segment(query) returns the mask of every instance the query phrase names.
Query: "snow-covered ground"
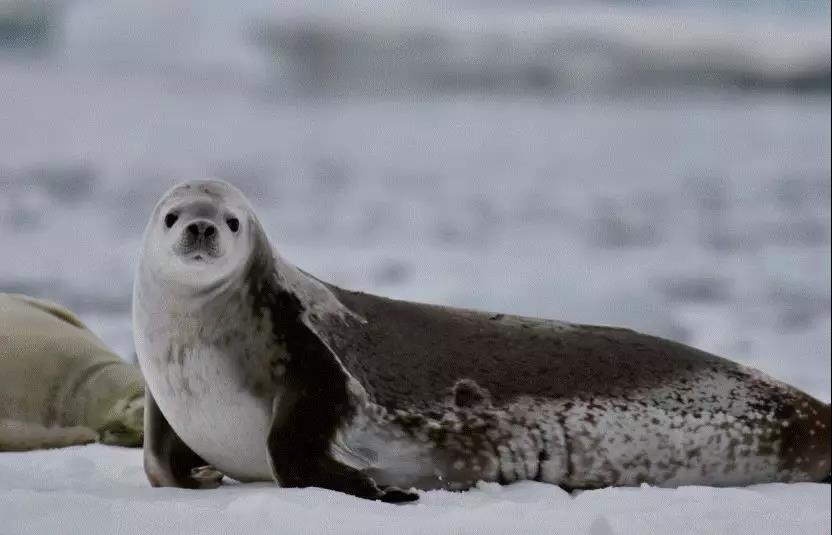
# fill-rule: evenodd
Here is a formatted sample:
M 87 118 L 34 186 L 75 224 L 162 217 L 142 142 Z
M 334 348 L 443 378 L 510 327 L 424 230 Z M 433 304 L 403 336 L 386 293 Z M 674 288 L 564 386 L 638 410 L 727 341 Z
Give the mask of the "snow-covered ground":
M 733 535 L 789 534 L 820 535 L 830 532 L 830 485 L 813 484 L 772 484 L 740 489 L 716 489 L 707 487 L 608 489 L 570 494 L 555 486 L 528 481 L 504 487 L 494 484 L 482 484 L 476 489 L 461 494 L 444 491 L 422 492 L 418 503 L 401 506 L 372 502 L 321 489 L 280 489 L 264 484 L 231 484 L 215 490 L 199 491 L 148 488 L 142 469 L 140 451 L 95 445 L 61 450 L 0 455 L 0 534 L 118 535 L 173 533 L 178 535 L 216 533 L 249 535 L 264 534 L 446 534 L 501 535 L 505 534 L 634 535 L 728 534 Z
M 123 356 L 132 355 L 129 308 L 133 265 L 145 219 L 157 197 L 175 179 L 210 173 L 232 179 L 251 195 L 276 245 L 295 263 L 336 283 L 398 297 L 589 322 L 627 325 L 692 344 L 760 368 L 830 400 L 830 196 L 829 102 L 811 99 L 710 97 L 649 104 L 630 100 L 586 104 L 526 102 L 362 103 L 303 106 L 250 102 L 226 96 L 190 100 L 125 85 L 123 98 L 158 98 L 159 110 L 138 112 L 80 78 L 64 87 L 77 107 L 67 110 L 36 94 L 48 76 L 29 73 L 35 80 L 0 78 L 2 113 L 19 118 L 15 124 L 1 123 L 7 179 L 0 178 L 0 251 L 0 287 L 66 302 Z M 322 490 L 281 490 L 266 486 L 237 486 L 206 492 L 149 489 L 142 474 L 139 452 L 93 446 L 62 451 L 0 455 L 0 534 L 105 533 L 512 533 L 622 534 L 627 533 L 830 533 L 829 485 L 768 485 L 747 489 L 615 489 L 570 496 L 556 487 L 527 483 L 500 489 L 492 486 L 461 494 L 426 492 L 418 505 L 399 507 L 364 502 Z M 83 125 L 86 109 L 100 112 L 102 123 Z
M 396 297 L 592 323 L 623 325 L 675 339 L 762 369 L 830 401 L 830 131 L 828 2 L 779 0 L 753 11 L 756 22 L 771 17 L 771 28 L 812 61 L 812 92 L 790 92 L 791 79 L 767 68 L 743 74 L 748 55 L 771 61 L 754 43 L 769 43 L 777 60 L 794 67 L 765 24 L 750 23 L 738 2 L 724 0 L 688 29 L 706 33 L 680 43 L 674 27 L 696 16 L 686 10 L 706 3 L 666 0 L 655 23 L 671 32 L 650 34 L 652 55 L 638 52 L 644 37 L 633 22 L 650 8 L 580 2 L 581 32 L 561 36 L 570 47 L 556 59 L 586 74 L 582 88 L 604 87 L 599 93 L 524 90 L 522 85 L 488 91 L 489 77 L 445 91 L 400 92 L 381 100 L 361 96 L 298 98 L 272 87 L 281 71 L 251 34 L 256 24 L 310 22 L 307 2 L 181 2 L 55 0 L 64 16 L 41 28 L 8 24 L 0 29 L 19 44 L 28 32 L 42 40 L 32 53 L 0 49 L 0 291 L 18 291 L 55 300 L 74 310 L 121 355 L 132 356 L 129 309 L 133 269 L 144 223 L 158 196 L 175 181 L 208 174 L 231 180 L 250 196 L 277 247 L 287 259 L 334 283 Z M 531 483 L 454 493 L 426 492 L 418 504 L 396 508 L 319 490 L 283 490 L 261 485 L 234 485 L 208 493 L 150 489 L 144 480 L 139 452 L 94 446 L 57 451 L 0 455 L 0 533 L 363 533 L 385 530 L 406 533 L 830 533 L 829 485 L 767 485 L 746 489 L 609 489 L 570 495 L 554 487 Z M 680 73 L 654 61 L 671 45 L 694 58 L 732 49 L 722 71 L 747 76 L 752 87 L 687 87 L 684 77 L 702 78 L 698 70 Z M 652 62 L 643 72 L 667 72 L 641 87 L 631 79 L 616 90 L 614 73 L 621 57 Z M 474 31 L 464 52 L 502 74 L 504 50 Z M 329 16 L 323 40 L 351 34 L 354 27 L 397 33 L 403 24 L 376 16 L 334 28 Z M 506 45 L 551 52 L 551 45 L 520 34 Z M 360 39 L 347 42 L 339 53 L 365 63 Z M 626 50 L 595 38 L 631 34 Z M 467 9 L 498 4 L 487 0 L 459 0 Z M 526 10 L 548 3 L 521 2 Z M 540 27 L 549 37 L 559 25 Z M 405 24 L 401 43 L 413 38 Z M 442 23 L 427 32 L 448 31 Z M 332 81 L 349 85 L 349 75 Z

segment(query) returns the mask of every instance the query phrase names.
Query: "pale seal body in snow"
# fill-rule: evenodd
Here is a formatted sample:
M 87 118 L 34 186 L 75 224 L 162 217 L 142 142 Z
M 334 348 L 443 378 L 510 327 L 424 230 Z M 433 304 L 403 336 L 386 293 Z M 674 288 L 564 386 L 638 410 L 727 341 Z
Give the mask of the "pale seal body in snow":
M 143 432 L 144 383 L 139 368 L 120 359 L 70 311 L 54 303 L 22 295 L 0 293 L 0 451 L 52 448 L 99 441 L 108 444 L 141 447 Z
M 284 486 L 319 486 L 370 498 L 402 502 L 416 497 L 401 487 L 465 489 L 479 480 L 507 483 L 528 478 L 570 488 L 591 488 L 612 485 L 740 485 L 776 481 L 814 481 L 830 475 L 830 406 L 757 371 L 684 345 L 625 329 L 591 326 L 399 301 L 338 288 L 293 267 L 274 252 L 249 203 L 238 190 L 220 181 L 194 181 L 174 187 L 159 201 L 148 224 L 134 290 L 134 332 L 138 357 L 148 383 L 145 464 L 151 484 L 187 487 L 215 486 L 223 473 L 242 481 L 273 480 Z

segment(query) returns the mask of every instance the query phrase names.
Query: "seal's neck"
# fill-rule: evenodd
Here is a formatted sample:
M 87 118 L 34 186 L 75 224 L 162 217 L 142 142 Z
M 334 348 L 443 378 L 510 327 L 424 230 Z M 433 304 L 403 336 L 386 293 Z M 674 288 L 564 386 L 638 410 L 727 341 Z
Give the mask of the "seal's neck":
M 339 301 L 327 285 L 292 265 L 275 252 L 262 230 L 255 227 L 250 256 L 239 269 L 213 283 L 195 288 L 182 285 L 164 283 L 161 278 L 139 267 L 139 276 L 134 292 L 134 318 L 141 322 L 152 323 L 165 322 L 164 318 L 153 317 L 148 311 L 163 309 L 165 318 L 199 317 L 204 322 L 206 317 L 215 317 L 219 320 L 241 303 L 253 303 L 255 307 L 276 305 L 275 294 L 286 293 L 291 299 L 283 301 L 285 312 L 291 315 L 296 315 L 307 324 L 334 321 L 344 321 L 348 318 L 360 319 Z
M 342 321 L 348 317 L 356 317 L 346 306 L 341 303 L 325 284 L 289 263 L 274 250 L 265 233 L 255 220 L 251 225 L 257 229 L 254 233 L 255 244 L 252 248 L 253 253 L 246 266 L 245 278 L 249 283 L 251 293 L 256 297 L 264 297 L 266 293 L 274 291 L 287 293 L 294 297 L 291 301 L 299 304 L 300 309 L 297 311 L 305 322 L 336 319 Z
M 268 265 L 269 269 L 260 272 L 269 281 L 260 288 L 255 288 L 254 291 L 269 291 L 265 289 L 271 285 L 273 291 L 285 292 L 292 295 L 300 307 L 299 313 L 304 321 L 315 323 L 321 320 L 338 320 L 343 321 L 350 317 L 357 317 L 345 305 L 341 303 L 329 288 L 322 282 L 284 260 L 278 253 L 273 251 Z

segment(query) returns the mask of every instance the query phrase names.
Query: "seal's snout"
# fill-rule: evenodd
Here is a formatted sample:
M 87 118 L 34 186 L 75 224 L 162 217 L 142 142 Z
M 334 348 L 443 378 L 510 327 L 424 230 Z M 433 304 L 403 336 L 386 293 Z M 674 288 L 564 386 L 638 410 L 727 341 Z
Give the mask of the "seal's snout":
M 204 239 L 206 240 L 211 239 L 217 234 L 217 228 L 213 223 L 206 221 L 192 222 L 187 226 L 185 230 L 189 237 L 194 240 Z
M 215 223 L 208 219 L 196 219 L 186 223 L 182 229 L 176 248 L 179 254 L 185 256 L 191 260 L 207 260 L 207 258 L 215 258 L 222 255 L 221 238 L 221 234 Z

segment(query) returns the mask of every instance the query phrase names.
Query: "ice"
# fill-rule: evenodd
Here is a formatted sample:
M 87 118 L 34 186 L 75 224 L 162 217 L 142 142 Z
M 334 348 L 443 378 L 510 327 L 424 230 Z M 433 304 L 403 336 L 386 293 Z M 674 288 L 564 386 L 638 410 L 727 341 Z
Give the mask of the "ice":
M 0 455 L 0 533 L 29 534 L 57 533 L 91 535 L 165 533 L 283 534 L 450 533 L 488 535 L 510 533 L 567 533 L 571 535 L 722 534 L 759 534 L 830 533 L 830 486 L 821 484 L 769 484 L 740 489 L 707 487 L 606 489 L 569 494 L 556 486 L 527 481 L 507 486 L 483 484 L 465 493 L 441 491 L 421 492 L 419 503 L 400 506 L 368 501 L 321 489 L 283 489 L 267 484 L 229 484 L 214 490 L 153 489 L 147 484 L 141 469 L 141 451 L 96 445 L 55 450 Z

